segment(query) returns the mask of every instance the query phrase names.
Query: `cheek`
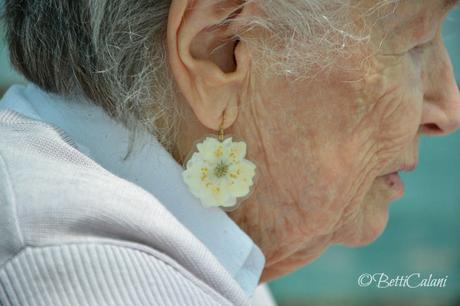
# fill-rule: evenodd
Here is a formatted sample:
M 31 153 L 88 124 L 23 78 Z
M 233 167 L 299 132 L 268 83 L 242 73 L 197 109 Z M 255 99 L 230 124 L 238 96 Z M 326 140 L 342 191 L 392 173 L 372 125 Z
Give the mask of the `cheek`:
M 416 137 L 420 122 L 423 103 L 423 95 L 420 74 L 418 67 L 414 67 L 412 61 L 403 61 L 401 65 L 389 68 L 369 78 L 364 92 L 368 92 L 369 102 L 371 106 L 361 122 L 358 130 L 369 130 L 374 131 L 367 135 L 356 133 L 357 137 L 361 137 L 361 143 L 371 143 L 378 149 L 372 153 L 374 158 L 369 158 L 371 164 L 366 168 L 373 168 L 381 171 L 389 165 L 402 160 L 406 153 L 413 150 L 413 144 Z M 362 245 L 371 242 L 380 235 L 386 225 L 388 214 L 389 191 L 382 182 L 382 178 L 375 176 L 385 174 L 381 172 L 367 175 L 363 183 L 366 187 L 357 192 L 354 201 L 350 202 L 345 209 L 340 222 L 341 226 L 336 232 L 334 239 L 349 245 Z M 354 156 L 359 156 L 358 150 Z
M 394 85 L 394 89 L 389 90 L 387 94 L 381 99 L 378 102 L 380 105 L 375 115 L 379 118 L 375 140 L 378 144 L 379 150 L 383 157 L 387 158 L 394 154 L 397 154 L 413 142 L 420 124 L 422 107 L 422 96 L 406 84 L 402 83 Z M 392 154 L 389 156 L 386 154 Z
M 368 136 L 368 142 L 374 143 L 378 150 L 378 161 L 384 165 L 385 161 L 397 158 L 400 153 L 413 143 L 418 131 L 421 120 L 423 103 L 423 94 L 420 64 L 410 54 L 400 59 L 399 58 L 397 63 L 389 66 L 366 79 L 364 95 L 367 99 L 370 107 L 367 109 L 367 113 L 359 125 L 360 129 L 373 131 Z

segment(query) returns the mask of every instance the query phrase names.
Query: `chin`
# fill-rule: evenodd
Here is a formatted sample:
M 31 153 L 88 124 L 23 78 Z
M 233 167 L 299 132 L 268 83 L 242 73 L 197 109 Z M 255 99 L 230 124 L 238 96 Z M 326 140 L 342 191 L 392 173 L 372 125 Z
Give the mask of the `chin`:
M 336 231 L 336 237 L 334 240 L 338 243 L 350 247 L 356 247 L 368 245 L 376 240 L 384 231 L 388 222 L 389 214 L 389 205 L 392 201 L 387 192 L 378 179 L 377 179 L 362 200 L 358 207 L 358 211 L 353 219 L 351 219 Z
M 373 213 L 369 216 L 364 216 L 360 224 L 355 224 L 356 234 L 351 237 L 351 239 L 347 239 L 343 240 L 343 245 L 350 247 L 354 247 L 365 246 L 375 241 L 384 231 L 386 227 L 388 219 L 388 210 L 384 211 L 386 212 Z

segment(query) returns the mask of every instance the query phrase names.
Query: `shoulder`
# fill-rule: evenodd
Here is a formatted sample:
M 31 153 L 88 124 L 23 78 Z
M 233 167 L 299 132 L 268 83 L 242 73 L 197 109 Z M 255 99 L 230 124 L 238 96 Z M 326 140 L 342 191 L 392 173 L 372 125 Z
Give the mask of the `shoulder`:
M 0 112 L 0 168 L 4 175 L 1 181 L 1 187 L 9 191 L 10 202 L 14 201 L 18 205 L 32 206 L 36 203 L 40 202 L 39 208 L 45 209 L 53 203 L 70 203 L 88 205 L 92 202 L 110 202 L 116 199 L 122 200 L 135 199 L 140 202 L 151 202 L 156 200 L 152 195 L 141 188 L 113 174 L 82 153 L 74 146 L 72 141 L 59 130 L 43 122 L 25 119 L 21 121 L 6 124 L 1 121 L 2 110 Z
M 4 110 L 0 112 L 0 231 L 9 239 L 1 239 L 0 250 L 0 264 L 7 258 L 6 249 L 11 253 L 18 252 L 22 247 L 29 246 L 57 245 L 67 243 L 95 241 L 116 243 L 120 245 L 160 247 L 165 242 L 150 233 L 172 230 L 181 225 L 161 204 L 154 196 L 138 186 L 114 175 L 75 148 L 62 132 L 43 122 L 29 119 L 14 112 L 8 120 L 4 120 Z
M 72 145 L 71 141 L 51 126 L 35 120 L 28 120 L 25 116 L 18 117 L 16 112 L 7 120 L 2 120 L 5 111 L 0 111 L 0 231 L 5 233 L 1 237 L 10 237 L 10 246 L 6 247 L 0 244 L 0 249 L 14 252 L 25 245 L 33 245 L 65 242 L 70 240 L 87 239 L 97 234 L 111 232 L 111 238 L 115 238 L 114 227 L 118 227 L 117 233 L 125 226 L 133 226 L 133 222 L 140 222 L 141 215 L 160 209 L 157 199 L 141 188 L 112 174 L 79 151 Z M 7 239 L 1 242 L 6 243 Z
M 161 261 L 162 268 L 173 267 L 180 279 L 186 272 L 215 289 L 222 295 L 245 304 L 241 290 L 210 251 L 161 204 L 155 196 L 136 185 L 110 173 L 74 147 L 70 139 L 51 126 L 35 120 L 29 120 L 25 117 L 7 116 L 0 110 L 0 238 L 0 270 L 15 258 L 29 255 L 24 250 L 29 249 L 38 254 L 49 254 L 39 252 L 50 247 L 64 248 L 59 250 L 70 250 L 64 246 L 76 244 L 110 245 L 120 249 L 115 250 L 129 250 L 126 256 L 132 256 L 134 249 L 148 255 L 152 262 Z

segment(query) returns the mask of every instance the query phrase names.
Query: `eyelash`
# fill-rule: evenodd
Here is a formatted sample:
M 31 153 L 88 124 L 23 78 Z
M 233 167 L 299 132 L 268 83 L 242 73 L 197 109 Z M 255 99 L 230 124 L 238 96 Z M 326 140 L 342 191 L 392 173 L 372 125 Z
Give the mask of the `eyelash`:
M 433 42 L 434 41 L 429 41 L 429 42 L 418 44 L 411 48 L 406 51 L 401 52 L 403 53 L 391 54 L 383 54 L 386 55 L 390 55 L 395 56 L 393 55 L 403 56 L 407 54 L 408 53 L 410 53 L 418 56 L 419 55 L 423 53 L 427 47 L 429 47 Z
M 418 45 L 408 50 L 408 52 L 416 56 L 417 56 L 421 55 L 424 51 L 425 46 L 423 45 Z
M 415 52 L 417 54 L 421 53 L 428 47 L 432 44 L 432 41 L 431 41 L 417 45 L 407 51 L 411 52 Z

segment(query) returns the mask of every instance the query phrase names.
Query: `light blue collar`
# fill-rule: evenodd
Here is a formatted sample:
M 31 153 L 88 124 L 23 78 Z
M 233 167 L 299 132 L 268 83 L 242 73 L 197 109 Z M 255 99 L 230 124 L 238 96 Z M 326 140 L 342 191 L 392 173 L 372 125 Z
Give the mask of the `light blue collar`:
M 10 108 L 24 115 L 53 125 L 64 131 L 75 143 L 80 151 L 114 174 L 140 186 L 152 194 L 183 224 L 199 239 L 203 242 L 241 286 L 248 296 L 252 296 L 260 278 L 265 262 L 264 255 L 247 234 L 242 231 L 220 208 L 203 208 L 200 203 L 188 190 L 181 177 L 182 168 L 155 138 L 147 133 L 139 134 L 141 146 L 135 146 L 131 155 L 127 160 L 122 160 L 126 156 L 129 140 L 128 130 L 121 124 L 111 119 L 101 108 L 82 99 L 77 101 L 46 93 L 36 86 L 31 84 L 27 86 L 14 85 L 7 91 L 0 104 L 0 108 Z

